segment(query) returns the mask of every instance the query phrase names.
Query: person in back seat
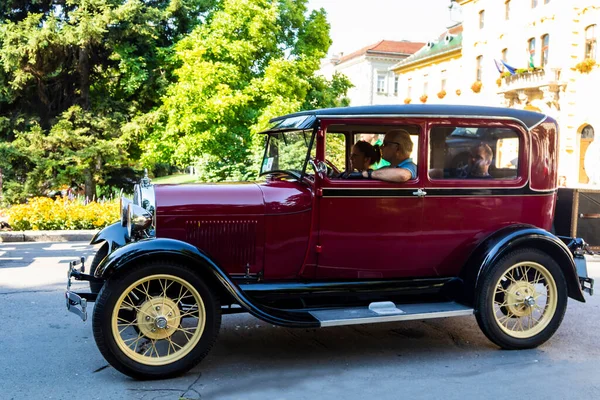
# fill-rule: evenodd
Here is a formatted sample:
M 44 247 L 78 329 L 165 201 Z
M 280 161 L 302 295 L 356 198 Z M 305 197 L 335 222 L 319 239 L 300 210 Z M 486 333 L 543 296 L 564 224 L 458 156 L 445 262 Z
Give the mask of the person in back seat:
M 468 170 L 466 176 L 467 179 L 490 179 L 494 178 L 489 174 L 489 168 L 491 164 L 493 156 L 493 152 L 489 145 L 484 143 L 480 143 L 471 149 L 471 153 L 469 161 Z

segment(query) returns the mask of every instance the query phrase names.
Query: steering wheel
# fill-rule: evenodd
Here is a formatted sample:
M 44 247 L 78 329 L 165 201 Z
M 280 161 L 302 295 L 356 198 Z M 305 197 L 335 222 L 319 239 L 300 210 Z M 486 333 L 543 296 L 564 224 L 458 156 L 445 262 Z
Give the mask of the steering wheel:
M 332 163 L 328 160 L 327 159 L 324 161 L 327 167 L 327 176 L 330 177 L 339 176 L 341 173 L 337 167 Z

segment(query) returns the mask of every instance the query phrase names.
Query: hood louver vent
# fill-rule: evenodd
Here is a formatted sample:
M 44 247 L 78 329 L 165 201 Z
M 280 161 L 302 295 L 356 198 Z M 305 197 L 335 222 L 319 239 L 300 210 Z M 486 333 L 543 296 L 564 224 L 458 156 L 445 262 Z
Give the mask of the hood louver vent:
M 253 266 L 256 261 L 256 240 L 257 220 L 238 220 L 212 221 L 211 220 L 186 221 L 186 231 L 187 241 L 207 253 L 212 257 L 223 267 L 238 270 L 244 270 L 247 264 Z

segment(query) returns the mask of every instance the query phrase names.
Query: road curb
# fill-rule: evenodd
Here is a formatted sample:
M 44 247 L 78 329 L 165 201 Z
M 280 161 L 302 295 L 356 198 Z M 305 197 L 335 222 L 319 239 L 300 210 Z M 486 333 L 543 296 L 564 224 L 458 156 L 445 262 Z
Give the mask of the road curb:
M 81 241 L 85 241 L 89 242 L 98 231 L 96 230 L 73 230 L 71 231 L 4 231 L 0 232 L 0 243 L 27 242 L 58 242 Z

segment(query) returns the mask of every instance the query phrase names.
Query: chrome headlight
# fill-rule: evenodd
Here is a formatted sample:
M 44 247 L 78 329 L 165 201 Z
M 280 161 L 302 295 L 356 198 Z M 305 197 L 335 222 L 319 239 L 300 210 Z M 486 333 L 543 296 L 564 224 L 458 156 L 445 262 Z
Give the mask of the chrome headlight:
M 126 224 L 128 237 L 132 238 L 133 234 L 137 232 L 143 231 L 151 226 L 153 221 L 153 217 L 151 213 L 145 209 L 135 204 L 131 203 L 127 205 L 127 213 Z
M 127 222 L 128 205 L 132 203 L 131 200 L 128 199 L 124 197 L 120 197 L 120 215 L 121 225 L 126 228 Z

